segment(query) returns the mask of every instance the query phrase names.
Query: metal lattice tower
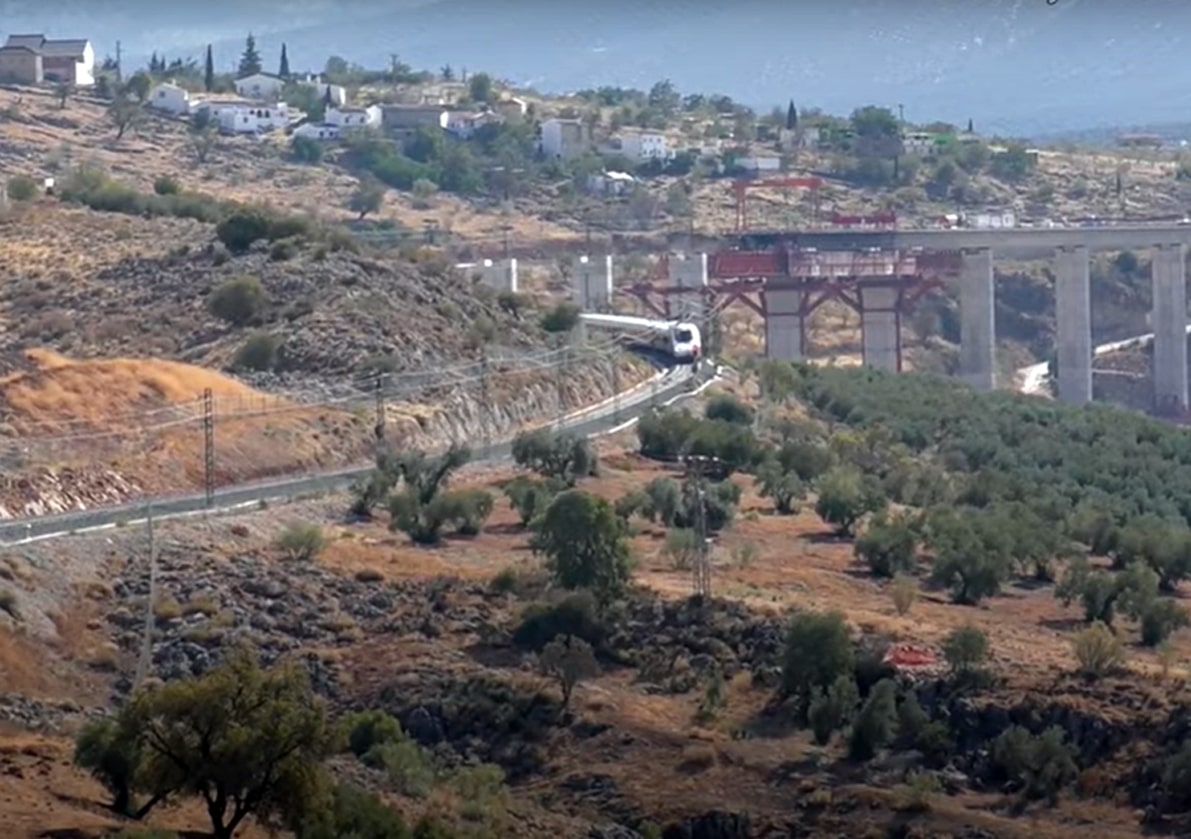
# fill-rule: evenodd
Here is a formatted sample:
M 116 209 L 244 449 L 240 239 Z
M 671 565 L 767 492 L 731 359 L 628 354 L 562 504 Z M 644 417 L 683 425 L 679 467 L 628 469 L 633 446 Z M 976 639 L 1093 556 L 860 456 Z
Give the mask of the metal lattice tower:
M 693 565 L 693 591 L 695 595 L 705 598 L 711 597 L 711 573 L 710 540 L 707 533 L 706 510 L 706 486 L 704 477 L 705 466 L 714 459 L 701 456 L 688 456 L 687 461 L 688 469 L 696 484 L 697 497 L 695 531 L 698 540 L 696 556 Z

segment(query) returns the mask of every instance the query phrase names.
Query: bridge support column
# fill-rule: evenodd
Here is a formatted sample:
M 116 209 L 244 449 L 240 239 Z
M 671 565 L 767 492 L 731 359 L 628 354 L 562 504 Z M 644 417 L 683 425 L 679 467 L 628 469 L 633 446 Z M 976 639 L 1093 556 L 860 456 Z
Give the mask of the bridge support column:
M 1056 290 L 1058 398 L 1067 403 L 1081 405 L 1092 401 L 1092 351 L 1089 265 L 1087 248 L 1082 246 L 1058 249 L 1056 263 Z
M 613 262 L 611 254 L 600 260 L 584 255 L 575 258 L 572 265 L 572 302 L 585 311 L 610 311 L 613 291 Z
M 1181 243 L 1155 247 L 1152 251 L 1152 277 L 1153 299 L 1152 321 L 1154 332 L 1153 363 L 1153 375 L 1155 410 L 1161 414 L 1182 413 L 1188 406 L 1188 375 L 1185 248 Z
M 805 320 L 803 314 L 803 292 L 795 289 L 773 289 L 762 292 L 765 309 L 765 342 L 767 358 L 782 361 L 800 361 L 804 358 L 805 338 Z
M 697 290 L 676 295 L 672 298 L 677 305 L 672 304 L 671 313 L 672 318 L 693 322 L 703 328 L 707 309 L 706 302 L 706 289 L 708 285 L 708 265 L 706 253 L 689 256 L 681 256 L 671 255 L 668 261 L 669 281 L 672 286 Z
M 991 249 L 964 251 L 960 277 L 960 309 L 961 323 L 960 378 L 977 390 L 990 391 L 996 387 L 995 294 L 993 255 Z
M 893 372 L 901 372 L 901 347 L 900 334 L 901 318 L 898 289 L 875 286 L 866 287 L 862 285 L 858 291 L 861 308 L 863 363 L 868 366 Z

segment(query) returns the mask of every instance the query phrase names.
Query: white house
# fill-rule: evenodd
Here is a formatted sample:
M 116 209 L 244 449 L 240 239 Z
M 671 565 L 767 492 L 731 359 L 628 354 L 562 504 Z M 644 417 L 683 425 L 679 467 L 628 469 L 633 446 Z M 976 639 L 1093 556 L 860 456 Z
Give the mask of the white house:
M 324 124 L 307 123 L 300 126 L 293 131 L 293 136 L 297 139 L 299 137 L 322 141 L 335 140 L 340 137 L 341 132 L 339 126 Z
M 933 153 L 935 139 L 934 135 L 928 132 L 908 132 L 903 135 L 902 142 L 905 153 L 909 155 L 922 156 L 928 156 Z
M 597 194 L 620 195 L 626 192 L 636 181 L 632 175 L 622 172 L 611 171 L 600 173 L 594 173 L 588 176 L 587 183 L 587 188 L 589 192 Z
M 209 100 L 201 102 L 194 107 L 194 112 L 207 111 L 212 121 L 222 132 L 235 134 L 267 132 L 288 127 L 291 121 L 288 106 L 283 103 L 267 105 L 242 100 L 232 101 Z
M 170 82 L 163 82 L 151 90 L 147 104 L 153 109 L 177 115 L 187 115 L 191 112 L 192 104 L 189 91 Z
M 781 158 L 774 156 L 754 156 L 738 158 L 733 162 L 735 166 L 748 171 L 756 173 L 767 172 L 776 172 L 780 170 L 781 166 Z
M 314 88 L 322 99 L 330 98 L 329 105 L 336 107 L 342 107 L 346 106 L 348 99 L 346 87 L 328 83 L 319 76 L 309 74 L 304 77 L 295 80 L 295 84 Z
M 377 105 L 358 108 L 337 107 L 327 108 L 323 122 L 327 125 L 341 129 L 371 127 L 379 127 L 382 122 L 383 113 L 381 107 Z
M 665 135 L 655 132 L 633 132 L 624 134 L 620 137 L 622 154 L 631 160 L 643 162 L 656 160 L 663 161 L 672 159 L 676 153 Z
M 278 99 L 286 83 L 284 79 L 279 76 L 262 72 L 249 75 L 235 81 L 235 87 L 238 95 L 262 101 L 274 101 Z
M 482 112 L 453 111 L 448 113 L 445 127 L 446 131 L 461 139 L 469 139 L 477 130 L 485 125 L 496 123 L 502 121 L 500 115 L 488 111 Z
M 0 49 L 0 79 L 28 84 L 38 84 L 51 81 L 66 82 L 78 87 L 94 85 L 94 49 L 88 39 L 48 39 L 42 34 L 12 34 Z
M 589 128 L 579 119 L 550 118 L 541 124 L 540 149 L 546 157 L 554 159 L 568 159 L 582 155 L 590 149 L 591 139 Z

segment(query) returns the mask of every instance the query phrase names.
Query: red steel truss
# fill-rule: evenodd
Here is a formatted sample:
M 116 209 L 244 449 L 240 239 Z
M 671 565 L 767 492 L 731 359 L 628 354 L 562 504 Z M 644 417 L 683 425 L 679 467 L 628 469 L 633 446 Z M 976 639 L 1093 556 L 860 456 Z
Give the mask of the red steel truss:
M 664 319 L 671 317 L 671 298 L 678 295 L 702 295 L 708 310 L 721 310 L 738 302 L 751 309 L 767 322 L 769 317 L 768 292 L 795 291 L 800 295 L 796 311 L 782 311 L 782 317 L 796 317 L 801 323 L 828 300 L 838 300 L 861 314 L 879 310 L 864 303 L 864 289 L 894 289 L 897 293 L 891 310 L 900 316 L 910 312 L 922 297 L 942 287 L 944 277 L 959 273 L 962 257 L 959 251 L 879 251 L 817 252 L 789 249 L 765 251 L 725 251 L 708 256 L 708 283 L 707 287 L 669 286 L 667 261 L 664 257 L 658 269 L 657 280 L 619 288 L 617 293 L 637 299 L 645 309 Z M 805 329 L 800 332 L 805 354 Z M 901 370 L 901 355 L 899 346 L 897 367 Z

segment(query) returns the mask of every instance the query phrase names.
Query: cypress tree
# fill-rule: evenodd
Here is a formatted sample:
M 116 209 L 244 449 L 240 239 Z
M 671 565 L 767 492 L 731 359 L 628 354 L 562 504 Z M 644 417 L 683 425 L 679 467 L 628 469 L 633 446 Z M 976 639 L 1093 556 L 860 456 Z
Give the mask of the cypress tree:
M 285 43 L 283 43 L 281 53 L 279 72 L 279 74 L 284 80 L 290 76 L 290 70 L 287 52 L 287 47 Z
M 215 85 L 215 75 L 212 49 L 211 45 L 208 45 L 206 53 L 204 81 L 204 87 L 207 92 L 212 92 Z
M 254 36 L 250 33 L 247 37 L 245 50 L 241 58 L 238 70 L 240 78 L 262 72 L 261 58 L 257 50 Z
M 786 128 L 790 130 L 796 129 L 798 124 L 798 117 L 795 105 L 791 99 L 788 106 L 786 118 Z

